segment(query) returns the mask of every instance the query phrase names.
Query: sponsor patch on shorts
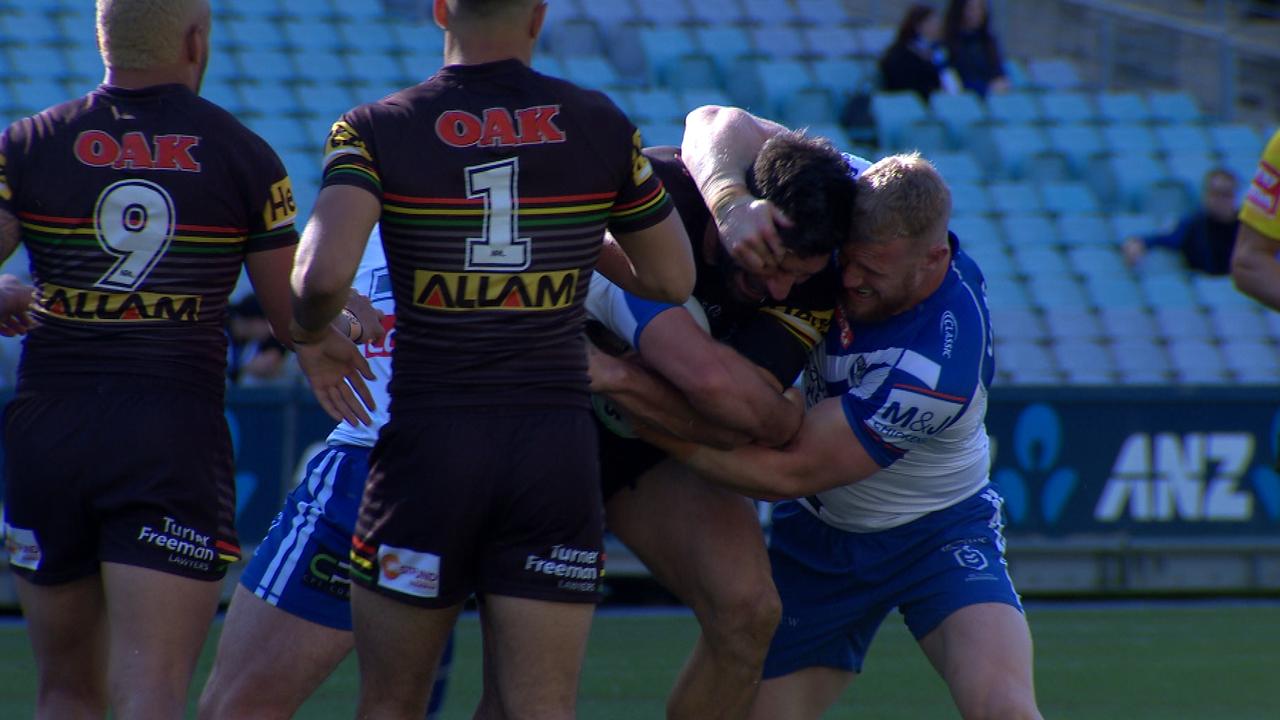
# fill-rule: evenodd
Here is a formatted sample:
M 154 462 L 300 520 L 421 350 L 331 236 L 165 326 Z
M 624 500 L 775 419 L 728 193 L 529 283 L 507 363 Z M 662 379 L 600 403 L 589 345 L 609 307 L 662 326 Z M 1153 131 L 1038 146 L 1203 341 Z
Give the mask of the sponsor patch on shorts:
M 379 573 L 377 582 L 379 586 L 409 595 L 424 598 L 434 598 L 439 596 L 440 574 L 440 556 L 430 553 L 421 552 L 385 545 L 380 545 L 377 553 Z
M 5 522 L 3 528 L 5 550 L 9 556 L 12 565 L 34 571 L 38 569 L 42 555 L 34 530 L 17 527 Z

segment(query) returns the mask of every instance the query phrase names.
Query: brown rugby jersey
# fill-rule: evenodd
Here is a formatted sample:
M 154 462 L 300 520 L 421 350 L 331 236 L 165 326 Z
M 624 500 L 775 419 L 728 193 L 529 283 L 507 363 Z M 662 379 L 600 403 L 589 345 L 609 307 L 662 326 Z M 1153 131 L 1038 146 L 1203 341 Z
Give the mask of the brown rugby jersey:
M 12 124 L 0 137 L 0 207 L 19 218 L 37 292 L 34 314 L 40 324 L 25 339 L 18 387 L 57 386 L 62 380 L 98 374 L 172 379 L 221 394 L 225 383 L 227 298 L 236 283 L 246 254 L 296 244 L 295 208 L 288 174 L 271 147 L 227 112 L 178 84 L 133 90 L 102 86 L 86 95 Z
M 644 155 L 639 132 L 606 96 L 536 72 L 515 59 L 483 64 L 447 66 L 422 83 L 346 113 L 333 127 L 326 148 L 324 186 L 354 184 L 382 201 L 381 230 L 397 310 L 391 393 L 393 409 L 481 405 L 588 405 L 583 303 L 605 229 L 624 234 L 654 226 L 672 212 L 672 205 Z

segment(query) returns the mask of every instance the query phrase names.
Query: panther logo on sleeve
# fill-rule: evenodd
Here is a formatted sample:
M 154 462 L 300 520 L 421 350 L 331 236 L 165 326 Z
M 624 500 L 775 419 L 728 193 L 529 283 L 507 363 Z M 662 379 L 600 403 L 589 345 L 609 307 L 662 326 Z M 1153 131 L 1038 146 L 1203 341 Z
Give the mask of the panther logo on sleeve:
M 633 181 L 636 186 L 640 186 L 652 176 L 653 172 L 652 166 L 647 157 L 642 154 L 643 142 L 641 131 L 638 128 L 633 135 L 632 163 L 633 173 Z
M 347 121 L 339 120 L 333 124 L 326 143 L 324 163 L 327 164 L 336 157 L 344 155 L 357 155 L 369 161 L 373 161 L 365 143 L 354 128 Z

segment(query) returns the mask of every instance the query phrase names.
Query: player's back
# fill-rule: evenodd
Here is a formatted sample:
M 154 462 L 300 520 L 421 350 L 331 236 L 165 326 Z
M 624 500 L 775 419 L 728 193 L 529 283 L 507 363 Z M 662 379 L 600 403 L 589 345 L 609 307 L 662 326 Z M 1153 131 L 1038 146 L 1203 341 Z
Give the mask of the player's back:
M 246 252 L 287 246 L 296 242 L 294 202 L 287 174 L 270 148 L 229 114 L 178 84 L 131 90 L 105 87 L 15 123 L 4 134 L 0 200 L 20 221 L 37 291 L 35 315 L 40 324 L 25 340 L 19 387 L 35 383 L 62 384 L 68 379 L 105 374 L 138 379 L 165 378 L 220 394 L 224 386 L 226 355 L 225 319 L 228 295 L 237 281 Z
M 582 304 L 606 228 L 623 233 L 651 226 L 667 214 L 671 203 L 639 152 L 639 135 L 623 114 L 605 96 L 539 74 L 514 59 L 492 63 L 448 66 L 425 82 L 346 114 L 331 133 L 326 161 L 326 184 L 355 184 L 382 198 L 381 229 L 397 307 L 392 396 L 397 408 L 489 404 L 587 405 Z

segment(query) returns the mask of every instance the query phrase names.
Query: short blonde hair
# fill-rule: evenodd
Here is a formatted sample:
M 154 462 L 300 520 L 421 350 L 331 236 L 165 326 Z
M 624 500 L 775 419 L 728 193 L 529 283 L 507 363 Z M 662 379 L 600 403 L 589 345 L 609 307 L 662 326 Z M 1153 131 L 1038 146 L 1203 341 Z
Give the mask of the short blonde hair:
M 919 243 L 931 242 L 947 234 L 938 232 L 940 226 L 944 228 L 950 217 L 951 194 L 945 182 L 934 166 L 919 154 L 915 152 L 888 156 L 878 161 L 858 176 L 854 218 L 854 237 L 883 241 L 905 237 Z
M 96 30 L 99 49 L 106 66 L 117 69 L 139 70 L 172 64 L 179 61 L 186 32 L 192 25 L 204 19 L 209 12 L 209 0 L 96 0 Z

